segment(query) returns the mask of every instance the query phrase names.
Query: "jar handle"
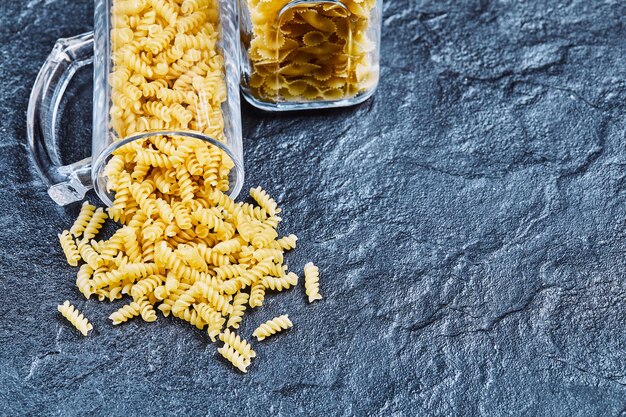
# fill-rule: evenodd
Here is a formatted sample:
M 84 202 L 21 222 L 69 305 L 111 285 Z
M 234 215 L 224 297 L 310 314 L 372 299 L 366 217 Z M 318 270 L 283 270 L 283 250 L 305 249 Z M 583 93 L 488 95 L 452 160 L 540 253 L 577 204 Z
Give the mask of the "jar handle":
M 78 69 L 93 62 L 94 46 L 93 31 L 70 38 L 62 38 L 58 40 L 39 73 L 32 90 L 29 102 L 27 118 L 27 130 L 29 146 L 40 177 L 46 184 L 50 196 L 57 204 L 62 206 L 83 199 L 87 191 L 93 187 L 91 177 L 91 157 L 68 165 L 61 165 L 57 144 L 56 131 L 59 106 L 64 93 L 71 79 Z

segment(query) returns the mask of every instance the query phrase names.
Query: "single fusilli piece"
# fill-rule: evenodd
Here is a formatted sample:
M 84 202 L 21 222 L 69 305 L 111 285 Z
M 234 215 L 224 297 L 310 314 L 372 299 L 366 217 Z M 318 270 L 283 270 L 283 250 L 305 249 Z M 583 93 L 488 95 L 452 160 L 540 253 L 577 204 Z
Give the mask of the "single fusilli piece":
M 281 315 L 262 324 L 253 332 L 253 336 L 257 338 L 258 341 L 261 341 L 270 336 L 287 329 L 291 328 L 293 324 L 288 317 L 288 315 Z
M 247 368 L 250 364 L 250 360 L 247 360 L 239 353 L 232 347 L 226 344 L 218 349 L 218 354 L 219 353 L 225 358 L 229 361 L 242 372 L 247 373 Z
M 292 234 L 288 235 L 276 240 L 275 242 L 278 247 L 278 248 L 282 248 L 284 250 L 290 250 L 296 248 L 297 241 L 298 239 L 296 235 Z M 272 247 L 274 246 L 269 246 Z
M 77 247 L 76 243 L 68 230 L 64 230 L 58 237 L 63 251 L 69 265 L 73 266 L 77 266 L 79 261 L 81 260 L 81 257 Z
M 260 279 L 258 282 L 252 285 L 250 293 L 249 304 L 250 307 L 253 308 L 262 306 L 264 300 L 265 294 L 265 285 Z
M 323 299 L 319 291 L 319 268 L 310 262 L 304 266 L 305 284 L 305 290 L 308 297 L 309 303 L 314 302 L 312 301 Z
M 234 348 L 235 350 L 247 360 L 249 360 L 257 355 L 248 342 L 240 338 L 240 336 L 233 332 L 232 332 L 227 328 L 224 332 L 219 335 L 219 338 L 224 344 Z
M 156 312 L 154 311 L 153 307 L 145 296 L 136 301 L 137 306 L 138 304 L 140 314 L 143 320 L 147 322 L 153 322 L 157 320 Z
M 105 261 L 100 256 L 94 249 L 88 241 L 84 240 L 79 243 L 78 249 L 81 257 L 89 266 L 95 270 L 103 265 Z
M 113 325 L 118 325 L 127 321 L 130 319 L 140 315 L 140 306 L 134 301 L 129 304 L 124 306 L 110 315 L 108 319 L 112 320 Z
M 93 239 L 99 232 L 108 216 L 107 215 L 102 208 L 98 208 L 93 214 L 91 218 L 85 228 L 83 232 L 83 239 L 86 241 Z
M 258 203 L 261 208 L 265 209 L 270 216 L 274 216 L 281 211 L 278 207 L 276 201 L 271 198 L 268 193 L 259 186 L 250 190 L 250 196 Z
M 92 324 L 72 305 L 71 305 L 69 301 L 65 301 L 65 302 L 57 307 L 58 311 L 77 329 L 84 335 L 82 336 L 87 336 L 89 331 L 93 329 Z
M 87 264 L 83 264 L 78 271 L 76 281 L 76 285 L 80 292 L 88 299 L 93 294 L 93 290 L 90 279 L 94 272 L 94 269 Z
M 227 323 L 227 327 L 239 328 L 239 324 L 242 320 L 249 298 L 249 294 L 241 292 L 234 297 L 232 305 L 233 309 L 230 315 Z
M 292 285 L 293 286 L 297 285 L 298 280 L 298 276 L 293 272 L 289 272 L 284 276 L 280 277 L 266 276 L 263 280 L 263 285 L 267 288 L 278 291 L 281 291 L 285 289 L 289 289 Z
M 82 205 L 79 215 L 70 229 L 70 233 L 76 238 L 80 236 L 85 229 L 92 217 L 96 209 L 95 205 L 91 205 L 87 200 Z

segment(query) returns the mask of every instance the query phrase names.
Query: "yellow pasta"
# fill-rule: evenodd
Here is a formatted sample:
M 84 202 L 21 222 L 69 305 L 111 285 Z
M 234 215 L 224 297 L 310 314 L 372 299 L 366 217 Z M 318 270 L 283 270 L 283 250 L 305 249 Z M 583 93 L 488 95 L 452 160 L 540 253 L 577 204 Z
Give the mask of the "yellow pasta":
M 205 142 L 175 135 L 154 135 L 147 138 L 126 143 L 115 150 L 106 167 L 106 186 L 113 196 L 108 214 L 88 204 L 84 204 L 71 232 L 65 231 L 59 237 L 69 263 L 76 266 L 83 260 L 76 277 L 76 286 L 87 299 L 93 294 L 100 300 L 133 299 L 109 316 L 113 324 L 117 325 L 139 316 L 146 322 L 156 321 L 158 309 L 165 317 L 171 315 L 207 332 L 210 339 L 225 342 L 218 351 L 244 373 L 255 355 L 253 348 L 228 328 L 239 328 L 247 306 L 261 307 L 266 288 L 282 290 L 296 284 L 298 277 L 283 266 L 284 252 L 295 247 L 296 235 L 278 238 L 279 210 L 275 201 L 261 188 L 252 189 L 251 194 L 258 205 L 237 203 L 227 196 L 229 172 L 235 165 L 222 150 Z M 112 87 L 111 129 L 121 139 L 132 134 L 158 129 L 193 129 L 224 141 L 224 123 L 221 107 L 226 98 L 223 57 L 215 49 L 220 37 L 217 0 L 113 0 L 112 46 L 114 58 L 109 82 Z M 94 240 L 108 217 L 122 225 L 109 239 Z M 72 235 L 81 238 L 78 247 Z
M 139 313 L 144 321 L 148 322 L 152 322 L 157 320 L 156 314 L 151 304 L 146 297 L 141 297 L 135 302 L 138 306 Z
M 94 272 L 94 269 L 87 264 L 83 264 L 78 271 L 76 281 L 76 285 L 79 290 L 85 297 L 85 298 L 89 299 L 93 291 L 90 279 Z
M 216 310 L 210 305 L 206 303 L 198 303 L 194 304 L 194 308 L 202 318 L 208 325 L 207 332 L 212 341 L 216 341 L 216 337 L 218 336 L 222 329 L 225 323 L 225 319 L 221 313 Z
M 286 236 L 276 240 L 270 247 L 278 249 L 279 248 L 283 249 L 284 250 L 288 250 L 295 249 L 296 247 L 297 239 L 298 239 L 296 235 L 292 234 L 287 236 Z
M 108 216 L 107 215 L 102 208 L 98 208 L 93 214 L 91 218 L 85 228 L 83 232 L 83 239 L 87 241 L 94 238 L 99 232 Z
M 226 344 L 218 349 L 218 354 L 219 353 L 236 367 L 242 372 L 247 373 L 247 368 L 250 364 L 250 360 L 247 360 L 232 347 Z
M 131 289 L 131 293 L 130 293 L 135 301 L 140 298 L 148 295 L 154 292 L 155 290 L 164 280 L 162 275 L 154 274 L 146 277 L 137 282 Z
M 129 304 L 124 306 L 110 315 L 109 318 L 112 322 L 113 325 L 118 325 L 127 321 L 132 318 L 140 315 L 140 306 L 134 301 Z
M 267 192 L 260 187 L 250 189 L 250 196 L 258 203 L 260 207 L 266 210 L 270 217 L 280 212 L 277 203 L 269 196 Z
M 244 39 L 251 65 L 251 72 L 248 86 L 255 97 L 263 101 L 275 102 L 286 101 L 300 101 L 339 100 L 352 97 L 369 89 L 375 84 L 378 76 L 377 70 L 370 61 L 370 52 L 374 49 L 372 41 L 367 33 L 370 23 L 370 13 L 375 5 L 375 0 L 342 0 L 341 4 L 329 5 L 325 3 L 293 5 L 287 0 L 262 1 L 247 0 L 252 27 L 252 36 L 250 40 Z
M 305 290 L 308 297 L 309 304 L 313 301 L 323 299 L 319 292 L 319 268 L 310 262 L 304 266 L 305 284 Z
M 298 281 L 298 277 L 295 273 L 291 272 L 284 276 L 278 277 L 266 276 L 263 280 L 263 285 L 267 288 L 274 290 L 281 291 L 285 289 L 288 289 L 292 286 L 296 286 Z
M 254 357 L 256 357 L 256 354 L 249 343 L 242 339 L 236 333 L 232 332 L 227 327 L 224 332 L 219 335 L 219 339 L 223 342 L 225 346 L 231 347 L 241 355 L 245 360 L 249 360 Z
M 262 306 L 264 300 L 265 292 L 265 286 L 262 281 L 258 281 L 258 282 L 252 285 L 250 293 L 249 302 L 249 307 L 253 308 Z
M 87 336 L 89 331 L 93 329 L 92 324 L 72 305 L 71 305 L 69 301 L 65 301 L 65 302 L 57 307 L 58 311 L 77 329 L 84 335 L 82 336 Z
M 88 224 L 96 209 L 96 207 L 92 205 L 86 200 L 82 205 L 79 215 L 70 229 L 70 233 L 76 238 L 80 237 L 85 228 Z
M 262 324 L 253 332 L 253 336 L 257 338 L 258 341 L 261 341 L 270 336 L 287 329 L 291 328 L 293 324 L 288 317 L 288 315 L 281 315 Z
M 78 249 L 81 257 L 89 266 L 95 270 L 102 266 L 105 261 L 100 256 L 93 248 L 89 242 L 83 240 L 79 244 Z
M 226 325 L 228 327 L 239 328 L 239 324 L 241 321 L 246 308 L 246 304 L 248 303 L 249 297 L 248 293 L 240 292 L 235 297 L 233 301 L 233 308 Z
M 76 243 L 72 237 L 69 231 L 65 230 L 58 236 L 63 251 L 67 261 L 69 265 L 73 266 L 77 266 L 79 261 L 81 260 L 81 256 L 76 245 Z

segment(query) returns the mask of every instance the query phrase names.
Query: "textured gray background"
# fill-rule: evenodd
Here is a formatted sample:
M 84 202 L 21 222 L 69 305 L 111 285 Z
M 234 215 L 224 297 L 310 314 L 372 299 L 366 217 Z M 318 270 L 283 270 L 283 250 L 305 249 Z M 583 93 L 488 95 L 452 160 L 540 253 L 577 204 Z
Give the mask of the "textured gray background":
M 118 306 L 83 300 L 74 288 L 74 271 L 64 263 L 55 234 L 72 223 L 78 207 L 58 208 L 48 197 L 25 153 L 25 114 L 29 92 L 39 68 L 56 39 L 91 29 L 93 4 L 90 0 L 0 1 L 0 190 L 0 278 L 0 412 L 4 415 L 128 415 L 151 414 L 228 415 L 457 415 L 626 416 L 626 146 L 626 2 L 620 0 L 522 1 L 391 0 L 385 5 L 382 82 L 375 98 L 353 109 L 270 117 L 243 106 L 247 186 L 262 185 L 275 195 L 284 209 L 284 231 L 298 233 L 302 246 L 286 260 L 297 271 L 310 259 L 321 265 L 324 301 L 308 306 L 302 288 L 268 298 L 267 305 L 245 318 L 242 333 L 247 338 L 257 324 L 279 313 L 290 313 L 295 329 L 255 346 L 259 357 L 244 376 L 218 358 L 204 333 L 167 318 L 150 325 L 139 320 L 114 328 L 106 318 Z M 72 102 L 63 109 L 63 133 L 80 143 L 90 138 L 91 74 L 85 70 L 71 87 Z M 83 338 L 60 318 L 54 307 L 69 298 L 95 323 L 91 337 Z

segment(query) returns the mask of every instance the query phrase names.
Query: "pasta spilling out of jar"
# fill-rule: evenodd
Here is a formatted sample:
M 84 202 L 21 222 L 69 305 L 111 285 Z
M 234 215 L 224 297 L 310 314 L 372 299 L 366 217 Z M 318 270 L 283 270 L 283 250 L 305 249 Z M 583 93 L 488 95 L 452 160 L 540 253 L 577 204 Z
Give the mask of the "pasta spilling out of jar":
M 127 297 L 129 302 L 109 315 L 113 324 L 118 325 L 138 317 L 147 322 L 157 321 L 157 312 L 181 319 L 200 329 L 206 329 L 211 341 L 223 343 L 218 352 L 244 373 L 256 355 L 250 344 L 234 332 L 240 325 L 247 309 L 262 307 L 266 292 L 287 290 L 298 283 L 298 276 L 284 265 L 284 253 L 296 247 L 297 237 L 293 235 L 279 237 L 280 210 L 275 202 L 260 186 L 249 191 L 256 204 L 237 203 L 226 194 L 233 162 L 219 146 L 186 135 L 169 132 L 126 143 L 115 150 L 106 167 L 107 186 L 114 196 L 112 205 L 107 211 L 85 202 L 74 224 L 58 236 L 69 265 L 79 266 L 75 285 L 85 297 L 111 301 Z M 218 141 L 223 139 L 224 124 L 220 104 L 225 99 L 223 62 L 216 48 L 219 24 L 216 0 L 114 0 L 112 40 L 114 59 L 110 80 L 112 87 L 112 131 L 120 139 L 138 133 L 159 130 L 177 130 L 203 133 Z M 86 336 L 92 325 L 67 302 L 58 309 Z M 97 239 L 108 218 L 122 225 L 107 239 Z M 256 333 L 266 337 L 279 329 L 267 323 Z M 291 322 L 279 316 L 278 324 L 281 330 L 291 327 Z
M 188 202 L 183 202 L 178 192 L 157 197 L 147 181 L 130 180 L 128 198 L 138 205 L 130 210 L 123 208 L 118 219 L 123 225 L 108 239 L 97 240 L 97 236 L 107 218 L 103 210 L 85 202 L 77 219 L 70 229 L 59 235 L 62 248 L 69 264 L 76 265 L 82 261 L 76 277 L 76 288 L 88 299 L 95 295 L 100 301 L 114 301 L 128 295 L 130 302 L 113 313 L 109 317 L 115 326 L 139 316 L 146 322 L 157 321 L 157 309 L 165 316 L 171 315 L 207 332 L 212 341 L 220 340 L 224 345 L 217 351 L 245 373 L 255 354 L 250 345 L 230 329 L 238 329 L 246 310 L 262 306 L 267 291 L 283 291 L 297 285 L 299 278 L 284 265 L 284 253 L 296 247 L 297 237 L 293 235 L 279 237 L 277 230 L 280 210 L 274 200 L 261 188 L 252 189 L 250 194 L 258 205 L 237 203 L 215 188 L 202 197 L 196 195 Z M 258 326 L 253 334 L 260 340 L 293 326 L 285 314 Z M 83 316 L 74 317 L 63 310 L 63 314 L 85 335 L 91 326 Z M 311 287 L 306 288 L 311 303 Z M 322 298 L 316 288 L 316 300 Z M 120 214 L 110 207 L 109 212 Z
M 244 39 L 250 62 L 249 89 L 254 96 L 267 101 L 330 101 L 353 97 L 372 88 L 378 82 L 378 67 L 373 64 L 370 54 L 376 49 L 375 42 L 368 34 L 370 26 L 370 12 L 376 4 L 376 0 L 343 0 L 339 2 L 302 3 L 285 0 L 266 1 L 262 0 L 247 0 L 252 29 L 251 40 Z

